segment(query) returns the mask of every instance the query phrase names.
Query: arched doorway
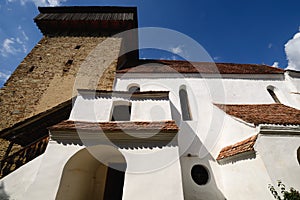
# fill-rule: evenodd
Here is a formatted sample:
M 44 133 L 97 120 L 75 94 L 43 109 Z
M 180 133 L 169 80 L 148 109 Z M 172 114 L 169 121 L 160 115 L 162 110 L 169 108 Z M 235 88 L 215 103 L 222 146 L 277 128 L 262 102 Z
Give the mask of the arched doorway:
M 63 172 L 56 198 L 58 200 L 111 200 L 111 199 L 116 200 L 122 199 L 126 163 L 124 157 L 118 150 L 111 146 L 103 145 L 99 145 L 97 146 L 89 147 L 81 150 L 71 157 L 65 166 Z

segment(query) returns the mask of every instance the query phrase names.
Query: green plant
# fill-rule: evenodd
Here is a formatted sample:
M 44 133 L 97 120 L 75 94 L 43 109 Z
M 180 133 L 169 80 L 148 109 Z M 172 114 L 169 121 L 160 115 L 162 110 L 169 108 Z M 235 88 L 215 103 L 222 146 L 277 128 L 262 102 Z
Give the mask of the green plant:
M 295 190 L 294 188 L 290 188 L 288 192 L 286 189 L 286 187 L 279 179 L 277 186 L 280 190 L 281 195 L 277 192 L 273 185 L 269 184 L 269 189 L 272 194 L 273 195 L 275 199 L 280 200 L 300 200 L 300 195 L 299 191 Z M 283 198 L 281 196 L 282 194 Z

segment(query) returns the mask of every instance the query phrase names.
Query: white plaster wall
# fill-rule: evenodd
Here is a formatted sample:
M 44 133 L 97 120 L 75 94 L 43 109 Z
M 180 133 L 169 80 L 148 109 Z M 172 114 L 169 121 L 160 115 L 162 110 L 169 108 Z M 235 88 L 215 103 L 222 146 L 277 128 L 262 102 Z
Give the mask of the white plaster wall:
M 100 122 L 105 122 L 110 121 L 111 116 L 114 102 L 120 102 L 124 101 L 126 102 L 130 102 L 132 107 L 131 114 L 131 121 L 155 121 L 170 120 L 172 119 L 171 114 L 170 102 L 166 100 L 140 99 L 142 100 L 130 100 L 123 98 L 115 98 L 117 97 L 109 98 L 102 98 L 86 97 L 78 96 L 75 102 L 69 120 L 79 121 Z
M 170 96 L 172 116 L 176 121 L 179 126 L 180 130 L 178 137 L 179 151 L 181 157 L 181 161 L 184 196 L 185 199 L 245 199 L 245 195 L 248 195 L 247 199 L 257 199 L 260 194 L 267 199 L 273 198 L 268 189 L 268 184 L 271 183 L 264 166 L 264 162 L 259 157 L 254 160 L 246 161 L 242 161 L 224 166 L 220 166 L 215 159 L 223 147 L 237 143 L 250 137 L 258 133 L 258 131 L 254 126 L 243 122 L 225 114 L 224 112 L 212 105 L 212 103 L 239 104 L 265 104 L 274 102 L 267 89 L 270 85 L 276 87 L 280 93 L 279 99 L 284 103 L 296 107 L 297 105 L 290 93 L 290 88 L 286 81 L 282 80 L 254 79 L 217 79 L 181 78 L 170 78 L 167 73 L 165 78 L 145 78 L 146 76 L 139 78 L 122 77 L 117 79 L 115 86 L 115 90 L 122 90 L 126 91 L 129 85 L 135 84 L 140 86 L 141 91 L 170 91 Z M 190 170 L 194 164 L 202 164 L 210 170 L 211 180 L 206 186 L 199 186 L 195 184 L 190 175 Z M 192 121 L 182 121 L 180 117 L 181 111 L 179 97 L 179 89 L 182 85 L 186 85 L 189 99 L 192 117 Z M 255 176 L 260 176 L 261 187 L 254 188 L 259 195 L 252 192 L 251 188 L 257 184 L 250 181 Z M 186 157 L 189 153 L 192 157 Z
M 277 190 L 277 180 L 281 180 L 286 185 L 287 189 L 293 187 L 298 190 L 300 189 L 300 167 L 297 158 L 297 150 L 300 146 L 300 136 L 268 135 L 259 135 L 255 147 L 257 154 L 255 159 L 246 159 L 235 162 L 222 165 L 222 175 L 223 179 L 224 193 L 227 199 L 233 200 L 246 199 L 244 200 L 260 199 L 273 200 L 274 198 L 271 194 L 267 185 L 272 184 Z
M 123 196 L 123 200 L 164 200 L 166 199 L 183 200 L 183 192 L 181 174 L 181 169 L 179 160 L 178 147 L 162 147 L 164 148 L 142 149 L 136 149 L 120 150 L 126 159 L 127 163 L 127 170 L 126 170 Z
M 286 72 L 285 73 L 285 77 L 289 84 L 291 89 L 292 89 L 292 92 L 300 92 L 300 73 L 298 72 L 299 73 L 293 72 L 288 71 Z
M 125 75 L 116 79 L 115 90 L 122 90 L 126 91 L 128 86 L 133 83 L 134 83 L 140 86 L 141 91 L 156 90 L 168 90 L 175 95 L 177 95 L 180 86 L 185 85 L 193 91 L 189 91 L 194 94 L 195 98 L 198 99 L 205 94 L 211 98 L 213 102 L 219 103 L 236 104 L 258 104 L 275 103 L 267 91 L 267 87 L 271 85 L 277 88 L 283 94 L 279 98 L 285 105 L 299 105 L 291 96 L 292 89 L 288 81 L 282 80 L 272 80 L 264 78 L 259 79 L 255 78 L 244 79 L 234 78 L 225 78 L 221 79 L 213 78 L 184 78 L 181 74 L 176 78 L 169 78 L 170 75 L 166 74 L 164 78 L 144 78 L 148 75 L 144 75 L 139 78 L 132 78 Z
M 225 198 L 223 194 L 222 187 L 220 183 L 221 175 L 218 168 L 218 165 L 210 155 L 208 155 L 202 159 L 196 156 L 188 157 L 181 157 L 182 177 L 183 181 L 184 193 L 185 200 L 224 200 Z M 191 173 L 192 168 L 196 165 L 200 165 L 204 166 L 207 170 L 209 175 L 208 183 L 204 185 L 200 185 L 196 184 L 192 178 Z
M 83 148 L 81 146 L 71 145 L 62 145 L 57 143 L 53 141 L 50 141 L 47 148 L 45 153 L 41 156 L 28 163 L 9 175 L 5 177 L 0 181 L 5 185 L 4 191 L 13 199 L 20 200 L 38 200 L 42 199 L 47 200 L 51 200 L 55 199 L 56 195 L 59 185 L 64 166 L 72 155 L 78 151 Z
M 74 199 L 76 192 L 85 191 L 90 191 L 88 184 L 92 176 L 88 174 L 90 166 L 92 173 L 97 168 L 95 160 L 108 164 L 112 162 L 123 162 L 122 155 L 125 157 L 127 165 L 125 176 L 123 195 L 123 200 L 146 199 L 174 199 L 183 200 L 183 193 L 181 175 L 181 169 L 179 161 L 178 147 L 169 147 L 149 149 L 150 148 L 126 149 L 113 150 L 116 148 L 99 147 L 91 147 L 91 153 L 96 157 L 91 160 L 85 161 L 89 158 L 81 157 L 86 154 L 76 154 L 85 148 L 84 146 L 59 144 L 54 141 L 50 141 L 46 151 L 43 155 L 23 166 L 11 174 L 2 179 L 4 186 L 4 190 L 11 198 L 17 200 L 22 199 L 41 200 L 39 199 L 51 200 L 56 199 L 59 189 L 61 190 L 59 199 Z M 78 155 L 73 166 L 69 164 L 67 170 L 66 167 L 70 160 L 74 158 L 74 155 Z M 64 173 L 68 174 L 68 179 L 64 179 L 64 183 L 72 185 L 60 185 Z M 76 199 L 83 199 L 87 194 L 80 193 L 81 197 L 76 194 Z M 70 188 L 77 188 L 78 189 L 71 194 Z M 65 195 L 63 191 L 69 191 Z M 80 184 L 75 182 L 80 180 Z
M 224 192 L 226 187 L 223 183 L 223 174 L 221 170 L 221 166 L 217 163 L 216 159 L 222 148 L 226 146 L 231 145 L 246 139 L 257 133 L 257 130 L 238 121 L 227 115 L 222 111 L 216 108 L 217 122 L 221 123 L 218 119 L 224 120 L 222 124 L 216 126 L 222 126 L 218 130 L 214 125 L 203 139 L 203 122 L 203 121 L 197 122 L 201 125 L 198 125 L 197 131 L 193 132 L 195 128 L 191 122 L 184 124 L 183 122 L 180 127 L 180 131 L 178 139 L 181 152 L 181 161 L 183 184 L 185 199 L 189 199 L 193 200 L 198 199 L 220 199 L 224 200 L 226 196 Z M 203 186 L 199 186 L 193 182 L 190 172 L 194 164 L 200 164 L 206 167 L 210 174 L 210 180 L 208 184 Z M 189 153 L 191 157 L 188 156 Z
M 132 105 L 131 117 L 131 121 L 157 121 L 172 120 L 170 104 L 170 102 L 165 100 L 143 100 L 137 101 L 131 101 Z
M 289 86 L 291 92 L 292 92 L 291 96 L 292 96 L 295 102 L 297 102 L 295 107 L 299 109 L 300 109 L 300 79 L 298 74 L 298 77 L 294 75 L 296 74 L 294 73 L 293 72 L 294 76 L 292 76 L 288 75 L 292 72 L 286 72 L 285 75 L 286 81 Z
M 239 161 L 222 165 L 222 174 L 223 188 L 224 186 L 223 193 L 227 200 L 251 200 L 256 199 L 273 200 L 274 198 L 268 188 L 268 184 L 273 183 L 268 175 L 265 165 L 259 154 L 258 156 L 254 159 L 239 160 Z
M 83 97 L 79 95 L 78 96 L 73 106 L 73 108 L 71 112 L 69 120 L 86 121 L 92 122 L 109 121 L 112 105 L 112 100 L 108 98 L 99 98 L 95 99 L 95 97 L 89 97 L 91 98 L 85 97 Z
M 293 187 L 298 190 L 300 190 L 300 166 L 297 160 L 297 150 L 300 146 L 300 135 L 284 135 L 284 133 L 281 135 L 261 135 L 258 140 L 256 144 L 256 148 L 266 168 L 268 174 L 271 179 L 273 184 L 277 184 L 277 180 L 281 180 L 288 187 Z

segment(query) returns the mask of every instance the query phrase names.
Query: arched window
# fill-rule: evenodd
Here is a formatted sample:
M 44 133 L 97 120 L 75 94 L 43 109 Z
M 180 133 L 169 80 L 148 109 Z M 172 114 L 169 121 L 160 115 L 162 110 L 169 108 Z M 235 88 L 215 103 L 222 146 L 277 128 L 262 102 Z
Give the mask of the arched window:
M 129 102 L 117 102 L 113 107 L 111 119 L 111 121 L 130 121 L 131 113 L 131 103 Z
M 297 159 L 300 166 L 300 146 L 297 151 Z
M 279 103 L 281 103 L 276 94 L 274 91 L 276 89 L 272 86 L 268 86 L 267 89 L 267 90 L 272 98 L 273 98 L 274 102 Z
M 189 105 L 188 97 L 187 92 L 185 87 L 184 87 L 180 89 L 179 94 L 181 107 L 182 115 L 182 119 L 185 121 L 191 120 L 192 119 L 191 116 Z
M 132 93 L 136 92 L 140 92 L 140 88 L 139 85 L 131 85 L 128 89 L 129 92 Z

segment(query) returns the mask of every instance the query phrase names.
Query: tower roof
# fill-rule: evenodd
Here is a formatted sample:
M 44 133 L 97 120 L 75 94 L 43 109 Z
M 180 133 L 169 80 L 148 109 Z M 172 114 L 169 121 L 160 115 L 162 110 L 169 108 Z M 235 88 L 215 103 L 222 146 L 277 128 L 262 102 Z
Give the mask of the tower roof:
M 70 7 L 39 7 L 40 14 L 34 19 L 35 22 L 41 31 L 45 35 L 66 35 L 85 36 L 112 35 L 130 29 L 137 28 L 137 7 L 131 7 L 91 6 L 72 6 Z

